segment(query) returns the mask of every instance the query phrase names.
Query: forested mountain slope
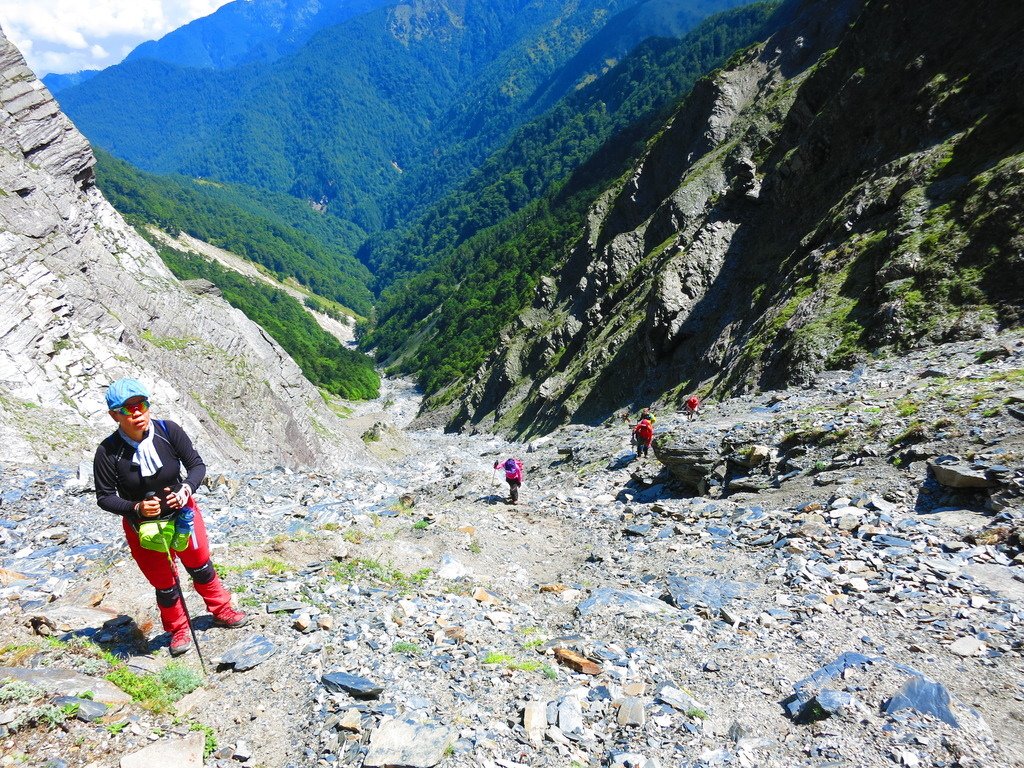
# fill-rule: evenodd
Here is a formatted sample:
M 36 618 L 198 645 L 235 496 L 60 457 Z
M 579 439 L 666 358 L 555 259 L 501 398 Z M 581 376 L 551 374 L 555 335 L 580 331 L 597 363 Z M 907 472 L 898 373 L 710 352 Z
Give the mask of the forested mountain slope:
M 649 41 L 602 78 L 556 105 L 545 115 L 520 129 L 506 147 L 490 158 L 465 184 L 434 206 L 409 229 L 379 237 L 363 248 L 361 258 L 371 265 L 379 284 L 386 284 L 404 272 L 413 273 L 383 292 L 375 327 L 364 336 L 363 346 L 376 348 L 378 358 L 402 372 L 416 374 L 429 395 L 475 370 L 499 342 L 499 331 L 531 298 L 539 278 L 565 255 L 584 224 L 587 205 L 598 194 L 629 168 L 671 109 L 700 76 L 725 60 L 735 49 L 767 36 L 773 23 L 770 5 L 761 4 L 712 17 L 680 41 L 657 39 Z
M 786 5 L 787 26 L 700 84 L 653 141 L 638 164 L 592 204 L 573 251 L 557 267 L 554 279 L 540 281 L 531 306 L 507 326 L 501 344 L 449 412 L 451 426 L 496 426 L 520 432 L 542 430 L 569 419 L 602 419 L 621 404 L 660 398 L 671 404 L 695 389 L 707 396 L 811 381 L 822 368 L 853 366 L 866 355 L 984 334 L 1000 326 L 1019 326 L 1024 305 L 1021 236 L 1024 214 L 1024 92 L 1015 86 L 1024 75 L 1018 32 L 1024 24 L 1024 7 L 1001 1 L 982 15 L 968 2 L 952 3 L 939 15 L 917 6 L 869 0 L 809 0 Z
M 92 142 L 146 170 L 240 183 L 325 203 L 331 213 L 372 231 L 391 221 L 387 211 L 404 175 L 423 165 L 427 170 L 409 194 L 399 195 L 404 205 L 430 202 L 473 169 L 464 159 L 480 159 L 505 141 L 512 130 L 531 116 L 531 103 L 542 90 L 546 100 L 556 96 L 551 87 L 567 63 L 621 11 L 641 5 L 659 7 L 673 34 L 698 14 L 733 5 L 737 0 L 590 0 L 535 3 L 524 0 L 417 0 L 409 4 L 380 8 L 320 30 L 289 57 L 213 71 L 142 58 L 131 59 L 59 94 L 62 106 Z M 594 64 L 623 54 L 648 28 L 637 24 L 634 36 L 610 36 L 609 51 L 597 45 L 585 58 Z M 473 152 L 450 155 L 456 145 L 469 143 Z M 582 77 L 585 68 L 577 59 L 572 71 Z
M 368 287 L 371 276 L 368 270 L 351 255 L 364 233 L 339 219 L 319 213 L 306 204 L 282 193 L 273 193 L 240 186 L 200 181 L 177 175 L 161 176 L 145 173 L 101 150 L 97 150 L 97 184 L 114 206 L 134 224 L 154 224 L 172 234 L 183 232 L 246 258 L 265 267 L 282 280 L 293 279 L 316 293 L 361 315 L 370 314 L 372 297 Z

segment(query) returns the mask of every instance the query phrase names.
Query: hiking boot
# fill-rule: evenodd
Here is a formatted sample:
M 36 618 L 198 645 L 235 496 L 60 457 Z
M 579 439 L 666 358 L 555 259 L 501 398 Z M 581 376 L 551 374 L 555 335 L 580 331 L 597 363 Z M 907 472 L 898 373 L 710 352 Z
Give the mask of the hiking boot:
M 244 612 L 236 611 L 230 607 L 226 607 L 218 614 L 213 616 L 213 622 L 214 626 L 228 628 L 232 628 L 244 626 L 248 622 L 249 618 Z
M 177 657 L 187 652 L 192 647 L 192 641 L 188 627 L 184 627 L 173 631 L 169 646 L 169 652 L 171 656 Z

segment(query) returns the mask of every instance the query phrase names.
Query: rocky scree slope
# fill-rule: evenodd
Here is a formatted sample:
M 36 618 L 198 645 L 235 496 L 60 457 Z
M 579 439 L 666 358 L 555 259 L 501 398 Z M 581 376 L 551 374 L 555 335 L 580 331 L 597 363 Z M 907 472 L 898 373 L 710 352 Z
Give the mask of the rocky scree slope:
M 139 377 L 152 388 L 158 416 L 182 422 L 209 463 L 228 462 L 256 466 L 272 463 L 334 466 L 363 453 L 360 442 L 346 438 L 320 396 L 280 347 L 242 314 L 198 285 L 194 293 L 170 274 L 152 248 L 114 211 L 93 183 L 94 157 L 87 141 L 71 124 L 7 38 L 0 32 L 0 313 L 0 461 L 77 461 L 90 457 L 97 441 L 112 429 L 102 397 L 108 382 L 125 375 Z
M 556 274 L 541 281 L 534 302 L 503 335 L 507 340 L 478 372 L 465 397 L 441 414 L 450 426 L 539 432 L 570 419 L 599 419 L 627 401 L 678 401 L 694 389 L 714 396 L 809 381 L 820 370 L 849 365 L 871 353 L 982 335 L 998 326 L 1019 325 L 1024 301 L 1020 236 L 1024 204 L 1024 96 L 1012 85 L 1023 75 L 1017 35 L 1024 22 L 1021 5 L 1003 2 L 983 13 L 962 1 L 935 15 L 905 4 L 821 0 L 785 5 L 791 21 L 770 39 L 743 52 L 697 86 L 628 177 L 596 201 L 575 250 Z
M 671 410 L 658 413 L 657 453 L 671 463 L 636 459 L 622 425 L 569 426 L 527 445 L 510 446 L 493 437 L 408 432 L 405 452 L 384 470 L 328 475 L 271 470 L 214 477 L 202 494 L 219 568 L 254 622 L 242 631 L 221 630 L 193 603 L 200 640 L 216 670 L 168 713 L 118 699 L 101 678 L 125 666 L 146 678 L 169 672 L 165 636 L 151 632 L 152 596 L 124 551 L 116 525 L 97 525 L 90 490 L 67 467 L 16 471 L 3 498 L 0 537 L 9 553 L 0 560 L 0 677 L 17 676 L 23 687 L 0 686 L 0 738 L 7 753 L 34 767 L 56 760 L 71 768 L 140 765 L 157 748 L 202 761 L 202 742 L 189 729 L 208 729 L 216 742 L 206 766 L 585 766 L 703 768 L 726 765 L 974 768 L 1023 765 L 1024 521 L 1017 499 L 1024 485 L 1024 342 L 1018 333 L 990 341 L 946 344 L 854 370 L 822 374 L 801 388 L 733 398 L 711 406 L 692 424 Z M 521 454 L 528 474 L 519 506 L 504 506 L 490 467 L 494 455 Z M 726 463 L 727 473 L 710 472 L 705 494 L 696 496 L 672 446 L 705 445 L 709 464 Z M 94 691 L 78 718 L 51 725 L 41 714 L 61 693 Z M 357 418 L 404 424 L 393 415 L 358 414 Z M 198 670 L 194 653 L 181 661 Z

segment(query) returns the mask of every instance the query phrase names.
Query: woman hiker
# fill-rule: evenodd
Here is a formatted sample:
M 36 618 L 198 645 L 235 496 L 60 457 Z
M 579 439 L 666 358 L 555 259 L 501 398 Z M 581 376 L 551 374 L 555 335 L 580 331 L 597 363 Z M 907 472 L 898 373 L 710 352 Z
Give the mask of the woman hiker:
M 205 477 L 206 466 L 187 435 L 175 422 L 151 420 L 149 392 L 139 380 L 123 378 L 110 385 L 105 393 L 108 412 L 119 428 L 98 446 L 94 460 L 94 472 L 97 502 L 102 509 L 121 516 L 125 537 L 134 560 L 156 591 L 156 599 L 163 627 L 170 635 L 169 652 L 174 657 L 189 651 L 191 641 L 183 595 L 177 587 L 170 560 L 176 556 L 191 575 L 195 589 L 203 598 L 216 626 L 241 627 L 249 617 L 231 607 L 231 596 L 218 577 L 211 560 L 203 518 L 192 494 Z M 156 549 L 146 533 L 140 542 L 140 526 L 150 521 L 168 521 L 169 532 Z M 175 537 L 175 519 L 192 513 L 191 527 L 179 524 Z M 183 467 L 187 474 L 183 483 L 179 477 Z
M 523 478 L 523 465 L 520 460 L 513 458 L 509 458 L 502 463 L 496 460 L 494 464 L 494 470 L 502 466 L 505 472 L 505 477 L 509 487 L 509 503 L 514 505 L 518 503 L 519 490 L 522 484 Z

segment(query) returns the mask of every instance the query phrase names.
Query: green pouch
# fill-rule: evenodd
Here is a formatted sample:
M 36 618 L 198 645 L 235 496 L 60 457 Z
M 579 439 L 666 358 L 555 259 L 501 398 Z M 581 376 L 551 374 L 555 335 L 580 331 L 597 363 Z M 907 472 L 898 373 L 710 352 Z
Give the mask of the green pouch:
M 167 520 L 153 520 L 142 522 L 138 529 L 139 540 L 142 547 L 151 550 L 168 553 L 171 548 L 175 533 L 175 523 L 173 519 Z

